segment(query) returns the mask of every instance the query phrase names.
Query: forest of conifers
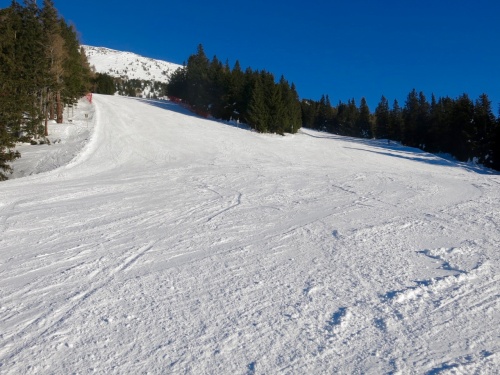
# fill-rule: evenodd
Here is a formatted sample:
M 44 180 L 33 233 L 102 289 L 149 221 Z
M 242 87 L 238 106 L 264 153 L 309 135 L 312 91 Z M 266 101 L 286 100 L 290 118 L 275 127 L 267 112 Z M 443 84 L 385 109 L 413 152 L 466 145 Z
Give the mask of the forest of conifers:
M 462 161 L 474 160 L 488 167 L 500 170 L 500 117 L 496 118 L 487 95 L 483 94 L 474 101 L 466 93 L 457 98 L 431 98 L 430 103 L 423 93 L 412 89 L 402 106 L 395 99 L 392 106 L 384 96 L 372 114 L 363 97 L 358 107 L 354 99 L 333 106 L 325 95 L 319 100 L 300 99 L 295 86 L 282 77 L 277 81 L 271 72 L 248 69 L 243 71 L 237 60 L 232 69 L 215 57 L 209 60 L 200 44 L 196 53 L 189 57 L 187 64 L 175 72 L 166 87 L 157 87 L 170 97 L 184 102 L 199 114 L 225 120 L 236 120 L 249 125 L 258 132 L 268 132 L 280 134 L 297 132 L 301 126 L 346 136 L 392 140 L 433 153 L 448 153 Z M 58 14 L 52 0 L 43 0 L 43 7 L 38 7 L 36 0 L 25 0 L 22 6 L 16 0 L 8 7 L 0 10 L 0 180 L 6 179 L 11 169 L 9 163 L 20 156 L 15 150 L 16 142 L 38 139 L 47 136 L 47 120 L 63 121 L 63 107 L 74 103 L 88 91 L 135 96 L 143 83 L 132 80 L 115 79 L 105 74 L 94 74 L 80 45 L 74 27 L 69 25 Z
M 28 141 L 45 137 L 47 133 L 47 123 L 50 118 L 62 124 L 64 106 L 73 104 L 90 89 L 92 75 L 85 55 L 78 40 L 75 29 L 60 18 L 52 0 L 44 0 L 42 8 L 38 7 L 36 0 L 24 0 L 24 7 L 14 0 L 9 7 L 0 10 L 0 180 L 7 179 L 6 173 L 11 170 L 9 162 L 20 156 L 15 150 L 15 142 Z
M 324 94 L 319 101 L 304 99 L 300 100 L 294 85 L 290 83 L 282 76 L 277 83 L 272 74 L 265 71 L 255 71 L 248 67 L 243 73 L 238 60 L 232 70 L 227 63 L 223 65 L 215 56 L 210 62 L 200 44 L 196 54 L 189 57 L 187 64 L 176 72 L 167 86 L 168 95 L 179 98 L 193 107 L 195 111 L 225 120 L 234 119 L 246 123 L 259 132 L 294 133 L 302 126 L 345 136 L 385 139 L 396 141 L 408 146 L 417 147 L 432 153 L 447 153 L 462 161 L 473 160 L 488 167 L 500 170 L 500 118 L 495 118 L 490 101 L 485 93 L 473 102 L 466 93 L 455 99 L 447 97 L 437 99 L 433 94 L 430 103 L 423 93 L 412 89 L 402 107 L 395 99 L 391 107 L 384 96 L 372 114 L 363 97 L 358 108 L 354 99 L 333 106 Z

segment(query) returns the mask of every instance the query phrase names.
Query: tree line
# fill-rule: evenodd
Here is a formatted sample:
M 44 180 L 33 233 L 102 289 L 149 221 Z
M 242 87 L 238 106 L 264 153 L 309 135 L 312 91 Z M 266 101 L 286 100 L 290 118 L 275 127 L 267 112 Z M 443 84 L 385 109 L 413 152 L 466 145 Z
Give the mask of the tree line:
M 497 119 L 493 112 L 491 102 L 486 94 L 482 94 L 474 102 L 466 93 L 455 99 L 448 97 L 436 98 L 433 94 L 430 103 L 423 93 L 413 89 L 408 95 L 402 108 L 396 99 L 390 107 L 388 100 L 383 95 L 373 114 L 371 113 L 365 99 L 363 97 L 358 108 L 353 98 L 346 103 L 339 102 L 338 106 L 332 106 L 328 96 L 323 96 L 319 101 L 301 100 L 303 126 L 314 129 L 347 136 L 394 140 L 411 147 L 416 147 L 431 153 L 448 153 L 460 161 L 474 160 L 488 167 L 500 170 L 500 115 Z
M 75 104 L 80 97 L 90 90 L 92 75 L 86 56 L 78 40 L 75 28 L 59 16 L 52 0 L 43 0 L 43 6 L 39 7 L 36 0 L 24 0 L 23 5 L 14 0 L 9 7 L 0 9 L 0 180 L 7 179 L 6 175 L 11 169 L 8 163 L 21 155 L 13 150 L 16 142 L 48 136 L 47 120 L 55 120 L 59 123 L 63 123 L 63 110 L 65 105 Z
M 286 132 L 295 133 L 301 127 L 301 112 L 300 101 L 294 84 L 290 84 L 283 76 L 276 82 L 274 76 L 265 70 L 255 71 L 250 68 L 243 71 L 238 61 L 230 68 L 227 61 L 224 65 L 215 55 L 211 61 L 206 56 L 202 45 L 199 45 L 196 54 L 191 55 L 184 67 L 180 68 L 172 75 L 167 87 L 168 96 L 180 99 L 191 106 L 195 112 L 204 115 L 210 115 L 218 119 L 239 121 L 249 125 L 258 132 L 268 132 L 282 134 Z
M 495 118 L 488 96 L 484 94 L 474 101 L 464 94 L 455 99 L 447 97 L 436 99 L 433 94 L 430 103 L 423 93 L 411 90 L 402 108 L 396 99 L 391 106 L 384 96 L 372 114 L 364 97 L 358 106 L 354 99 L 332 105 L 327 94 L 318 101 L 306 99 L 300 100 L 295 85 L 288 82 L 282 75 L 277 81 L 273 74 L 264 70 L 242 69 L 238 60 L 231 69 L 228 62 L 224 64 L 215 56 L 209 61 L 201 44 L 197 52 L 189 57 L 187 63 L 173 74 L 168 84 L 149 83 L 138 80 L 125 80 L 93 72 L 76 36 L 76 30 L 58 15 L 52 0 L 43 0 L 43 7 L 38 7 L 36 0 L 24 0 L 23 5 L 13 0 L 10 7 L 0 10 L 0 180 L 6 179 L 6 173 L 10 171 L 9 162 L 20 156 L 14 149 L 16 142 L 47 136 L 47 120 L 63 121 L 63 106 L 73 104 L 89 90 L 99 93 L 135 96 L 149 84 L 153 92 L 183 101 L 199 114 L 225 120 L 235 120 L 249 125 L 257 131 L 281 134 L 297 132 L 301 126 L 346 136 L 387 139 L 435 153 L 449 153 L 461 161 L 473 160 L 500 171 L 500 116 Z
M 205 54 L 203 46 L 199 44 L 197 53 L 190 56 L 187 63 L 175 72 L 167 86 L 167 95 L 179 99 L 190 105 L 195 112 L 225 120 L 237 120 L 247 124 L 257 131 L 282 134 L 286 132 L 295 133 L 301 126 L 346 136 L 392 140 L 433 153 L 447 153 L 462 161 L 474 160 L 488 167 L 500 170 L 500 114 L 497 119 L 493 113 L 491 102 L 484 93 L 474 102 L 466 93 L 455 99 L 448 97 L 436 98 L 433 94 L 430 103 L 422 92 L 418 92 L 414 89 L 409 93 L 402 107 L 395 99 L 391 107 L 387 98 L 383 97 L 373 113 L 363 97 L 358 107 L 354 98 L 335 106 L 331 104 L 328 95 L 323 95 L 319 101 L 306 99 L 300 100 L 294 84 L 289 84 L 283 76 L 276 82 L 274 76 L 265 70 L 257 71 L 248 68 L 243 72 L 237 60 L 232 70 L 227 62 L 223 64 L 215 57 L 210 61 Z
M 127 79 L 120 77 L 114 77 L 106 73 L 95 73 L 95 76 L 92 82 L 92 92 L 101 94 L 110 95 L 118 94 L 122 96 L 137 97 L 142 97 L 143 96 L 147 98 L 156 99 L 167 95 L 167 83 L 155 81 L 150 81 L 138 79 Z

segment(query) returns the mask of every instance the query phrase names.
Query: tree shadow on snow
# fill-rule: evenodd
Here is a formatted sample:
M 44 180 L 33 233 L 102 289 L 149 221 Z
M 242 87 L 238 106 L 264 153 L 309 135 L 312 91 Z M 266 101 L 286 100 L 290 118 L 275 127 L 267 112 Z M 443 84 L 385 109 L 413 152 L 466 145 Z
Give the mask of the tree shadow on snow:
M 219 120 L 212 118 L 205 118 L 194 113 L 188 109 L 178 104 L 168 100 L 160 100 L 139 98 L 135 98 L 135 99 L 152 106 L 171 111 L 181 114 L 199 119 L 216 122 L 216 123 L 241 129 L 251 131 L 253 130 L 250 127 L 244 124 L 238 123 L 234 121 L 227 121 Z
M 393 141 L 388 142 L 386 139 L 366 139 L 343 136 L 327 133 L 323 137 L 322 133 L 311 134 L 307 132 L 300 133 L 314 138 L 323 139 L 334 139 L 366 147 L 345 147 L 349 149 L 362 151 L 398 158 L 434 165 L 461 168 L 475 173 L 487 175 L 500 175 L 497 171 L 478 165 L 458 161 L 449 156 L 449 159 L 441 156 L 429 153 L 417 148 L 405 146 Z

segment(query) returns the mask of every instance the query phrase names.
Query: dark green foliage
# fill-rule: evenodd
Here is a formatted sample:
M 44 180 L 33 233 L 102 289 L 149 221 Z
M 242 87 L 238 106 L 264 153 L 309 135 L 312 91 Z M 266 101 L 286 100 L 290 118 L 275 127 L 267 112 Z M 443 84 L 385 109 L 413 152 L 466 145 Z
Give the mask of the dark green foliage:
M 450 134 L 451 142 L 452 145 L 451 152 L 459 161 L 469 161 L 473 156 L 472 151 L 473 149 L 471 141 L 473 136 L 474 128 L 473 124 L 474 110 L 474 106 L 472 101 L 467 94 L 462 94 L 455 102 L 452 108 L 451 115 L 451 122 L 452 126 Z
M 304 99 L 300 102 L 302 118 L 302 123 L 305 128 L 315 129 L 315 122 L 318 115 L 318 102 L 308 99 Z
M 372 133 L 374 138 L 389 138 L 390 121 L 390 117 L 389 102 L 383 95 L 380 102 L 377 107 L 375 111 L 375 120 L 374 124 L 372 128 Z
M 323 131 L 327 131 L 333 129 L 334 111 L 332 106 L 328 95 L 323 95 L 317 105 L 317 113 L 316 118 L 314 122 L 314 128 Z
M 266 103 L 264 85 L 263 85 L 261 76 L 257 76 L 254 82 L 254 86 L 252 92 L 252 97 L 250 101 L 248 112 L 248 122 L 253 128 L 259 132 L 267 132 L 270 114 Z
M 55 105 L 58 109 L 58 121 L 62 121 L 62 107 L 64 103 L 69 104 L 74 103 L 89 87 L 91 73 L 85 56 L 81 51 L 74 29 L 67 26 L 57 13 L 52 0 L 43 0 L 43 8 L 39 8 L 35 0 L 24 0 L 24 7 L 14 0 L 9 8 L 0 9 L 0 171 L 9 171 L 8 162 L 20 155 L 13 151 L 16 141 L 29 139 L 47 135 L 46 122 Z M 0 179 L 6 178 L 5 174 L 1 172 Z
M 404 122 L 402 110 L 397 100 L 394 100 L 392 110 L 391 108 L 389 119 L 389 135 L 388 133 L 389 138 L 397 141 L 401 141 L 402 137 L 401 135 L 404 128 Z
M 63 80 L 64 84 L 61 90 L 62 98 L 64 104 L 73 104 L 82 96 L 89 91 L 91 86 L 90 81 L 90 68 L 86 58 L 85 54 L 78 41 L 76 31 L 72 26 L 67 25 L 65 21 L 60 19 L 61 35 L 63 37 L 66 54 L 63 64 Z
M 495 119 L 488 96 L 483 94 L 474 102 L 465 94 L 454 100 L 448 97 L 436 99 L 433 94 L 430 104 L 424 94 L 413 89 L 407 98 L 403 109 L 395 99 L 391 110 L 386 99 L 383 95 L 374 114 L 370 114 L 366 101 L 362 98 L 358 109 L 353 98 L 346 103 L 339 102 L 338 107 L 331 107 L 327 96 L 323 95 L 319 101 L 305 100 L 301 101 L 302 122 L 305 127 L 347 136 L 384 138 L 397 141 L 409 146 L 416 147 L 435 153 L 442 152 L 451 154 L 461 161 L 475 160 L 483 165 L 500 170 L 500 119 Z
M 208 111 L 211 103 L 210 91 L 209 68 L 209 60 L 206 56 L 202 45 L 200 43 L 197 53 L 189 57 L 187 66 L 185 99 L 189 103 L 197 110 L 202 111 Z
M 187 81 L 187 68 L 183 67 L 178 69 L 171 75 L 170 80 L 167 86 L 167 95 L 173 97 L 182 99 L 186 97 Z
M 113 95 L 116 91 L 115 79 L 111 76 L 107 74 L 103 73 L 96 73 L 93 82 L 93 92 L 101 94 Z
M 370 111 L 365 98 L 363 97 L 360 102 L 359 115 L 357 121 L 357 128 L 360 136 L 364 138 L 372 138 L 371 125 L 371 118 Z
M 473 137 L 472 136 L 473 152 L 474 156 L 478 158 L 478 161 L 486 166 L 491 167 L 494 165 L 493 156 L 494 155 L 496 130 L 496 120 L 491 107 L 491 103 L 486 94 L 482 94 L 475 102 L 474 113 L 474 125 L 475 127 Z
M 189 57 L 187 65 L 177 70 L 172 76 L 167 88 L 168 95 L 172 98 L 180 99 L 190 106 L 197 114 L 208 114 L 216 118 L 227 120 L 237 120 L 247 123 L 257 131 L 283 134 L 287 132 L 296 133 L 300 127 L 302 120 L 301 106 L 294 84 L 290 85 L 283 76 L 277 84 L 273 75 L 265 71 L 258 72 L 248 68 L 243 73 L 238 60 L 231 71 L 228 63 L 223 64 L 215 57 L 209 62 L 202 45 L 198 45 L 197 53 Z
M 338 134 L 348 136 L 361 137 L 363 132 L 358 128 L 359 110 L 355 103 L 355 99 L 350 99 L 347 104 L 339 103 L 337 111 L 337 117 L 336 121 L 338 124 Z
M 493 151 L 492 155 L 493 155 L 491 163 L 492 167 L 496 169 L 496 170 L 500 170 L 500 112 L 499 110 L 499 115 L 497 119 L 496 127 L 494 131 L 492 144 L 493 146 Z

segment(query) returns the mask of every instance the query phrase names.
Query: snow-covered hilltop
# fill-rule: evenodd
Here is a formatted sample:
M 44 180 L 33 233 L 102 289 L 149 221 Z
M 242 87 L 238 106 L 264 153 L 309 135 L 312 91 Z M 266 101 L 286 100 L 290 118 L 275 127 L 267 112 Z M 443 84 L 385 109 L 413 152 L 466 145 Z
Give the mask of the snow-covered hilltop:
M 88 59 L 91 66 L 94 66 L 97 72 L 109 74 L 114 77 L 119 77 L 127 79 L 135 79 L 167 83 L 172 73 L 182 66 L 169 62 L 145 57 L 129 52 L 124 52 L 102 47 L 97 47 L 82 45 L 85 51 Z

